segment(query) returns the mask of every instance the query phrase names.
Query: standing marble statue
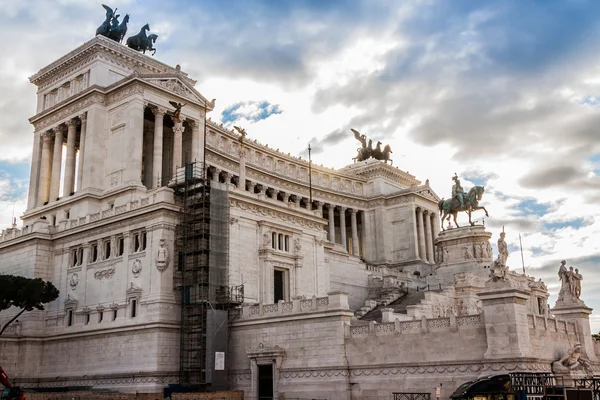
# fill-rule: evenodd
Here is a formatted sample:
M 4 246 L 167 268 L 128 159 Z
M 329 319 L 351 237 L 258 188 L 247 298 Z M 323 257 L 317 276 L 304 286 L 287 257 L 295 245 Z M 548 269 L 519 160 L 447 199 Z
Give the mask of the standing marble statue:
M 505 237 L 505 233 L 501 232 L 497 243 L 498 245 L 498 256 L 496 260 L 494 260 L 490 270 L 490 282 L 504 281 L 507 279 L 506 274 L 508 270 L 508 266 L 506 265 L 508 254 L 508 250 L 507 245 L 504 239 Z
M 581 282 L 583 278 L 578 269 L 571 267 L 567 270 L 566 261 L 562 260 L 559 268 L 558 275 L 561 282 L 561 287 L 558 296 L 558 301 L 571 300 L 576 300 L 580 299 L 581 293 Z
M 508 257 L 508 250 L 507 245 L 504 239 L 505 239 L 505 232 L 501 232 L 499 238 L 497 242 L 498 248 L 498 263 L 504 266 L 506 266 L 507 259 Z

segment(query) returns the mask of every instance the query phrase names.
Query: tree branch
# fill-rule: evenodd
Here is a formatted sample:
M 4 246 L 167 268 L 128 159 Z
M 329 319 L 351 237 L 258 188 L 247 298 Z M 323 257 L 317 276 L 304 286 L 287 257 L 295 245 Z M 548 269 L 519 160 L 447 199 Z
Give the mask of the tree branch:
M 0 336 L 1 336 L 7 327 L 19 317 L 27 310 L 23 309 L 18 313 L 18 314 L 9 321 L 3 326 L 2 330 L 0 330 Z

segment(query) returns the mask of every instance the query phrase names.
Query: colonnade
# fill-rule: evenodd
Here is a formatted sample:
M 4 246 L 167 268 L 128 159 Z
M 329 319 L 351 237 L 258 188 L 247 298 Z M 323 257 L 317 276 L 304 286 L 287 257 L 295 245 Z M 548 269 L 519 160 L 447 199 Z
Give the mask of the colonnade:
M 319 200 L 313 200 L 312 205 L 312 210 L 317 210 L 322 216 L 328 220 L 328 242 L 340 244 L 344 250 L 348 251 L 352 255 L 359 256 L 360 252 L 359 225 L 359 218 L 362 224 L 363 217 L 358 217 L 361 210 L 324 202 Z M 283 202 L 297 208 L 311 209 L 310 200 L 308 198 L 264 185 L 259 183 L 244 179 L 244 189 L 264 197 Z M 240 177 L 229 172 L 210 165 L 207 170 L 210 171 L 211 180 L 215 182 L 231 183 L 241 188 L 241 182 Z M 348 213 L 350 214 L 351 239 L 351 248 L 348 248 L 346 221 Z M 337 242 L 335 218 L 336 210 L 338 215 L 339 221 L 338 227 L 340 231 L 340 243 Z M 324 208 L 328 210 L 324 214 Z
M 184 118 L 178 119 L 168 115 L 173 121 L 173 141 L 172 154 L 171 177 L 174 178 L 178 168 L 182 167 L 187 163 L 200 158 L 200 121 L 189 118 Z M 151 165 L 152 169 L 152 183 L 150 187 L 160 187 L 167 183 L 162 176 L 163 168 L 164 148 L 163 144 L 164 138 L 164 119 L 167 114 L 167 110 L 161 107 L 153 106 L 149 106 L 154 116 L 153 148 L 151 153 L 152 161 Z M 191 129 L 191 140 L 190 153 L 186 155 L 185 160 L 183 149 L 184 143 L 183 138 L 186 127 Z
M 28 208 L 32 208 L 59 200 L 61 182 L 61 175 L 64 175 L 62 188 L 63 196 L 69 196 L 81 188 L 82 179 L 83 157 L 85 150 L 85 141 L 87 126 L 87 119 L 85 113 L 42 132 L 36 132 L 34 139 L 34 144 L 31 169 L 31 177 L 29 191 Z M 67 149 L 64 166 L 64 171 L 62 171 L 63 162 L 62 157 L 65 140 Z M 79 164 L 77 165 L 77 154 L 79 152 Z M 77 126 L 81 126 L 78 137 Z
M 416 214 L 417 230 L 418 257 L 426 263 L 435 264 L 434 247 L 433 243 L 439 232 L 440 228 L 439 216 L 435 213 L 429 210 L 417 207 L 415 211 Z

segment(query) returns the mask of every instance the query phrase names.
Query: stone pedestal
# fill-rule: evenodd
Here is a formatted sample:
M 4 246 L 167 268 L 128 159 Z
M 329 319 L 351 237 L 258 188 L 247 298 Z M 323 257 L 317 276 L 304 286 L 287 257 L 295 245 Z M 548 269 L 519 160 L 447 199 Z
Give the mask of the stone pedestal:
M 584 349 L 584 356 L 591 361 L 598 361 L 598 357 L 595 354 L 589 319 L 589 315 L 592 313 L 592 309 L 586 306 L 582 300 L 568 296 L 563 300 L 557 301 L 553 309 L 551 309 L 551 313 L 557 318 L 575 322 L 580 343 Z
M 440 267 L 435 273 L 441 277 L 446 277 L 451 283 L 455 273 L 468 272 L 479 274 L 487 276 L 490 272 L 486 267 L 490 266 L 492 262 L 492 250 L 489 241 L 492 235 L 491 233 L 486 231 L 484 226 L 476 225 L 477 226 L 462 227 L 440 232 L 439 236 L 434 241 L 437 265 Z
M 482 302 L 488 348 L 484 356 L 487 359 L 497 359 L 523 357 L 531 356 L 531 347 L 527 317 L 530 292 L 520 284 L 513 281 L 508 280 L 495 282 L 487 282 L 484 291 L 478 294 Z

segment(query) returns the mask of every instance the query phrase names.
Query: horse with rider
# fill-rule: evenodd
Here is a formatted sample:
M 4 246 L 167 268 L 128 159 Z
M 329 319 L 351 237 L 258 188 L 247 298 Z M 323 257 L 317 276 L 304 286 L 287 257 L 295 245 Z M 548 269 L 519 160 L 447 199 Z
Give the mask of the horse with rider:
M 485 208 L 485 207 L 479 205 L 484 192 L 485 191 L 484 186 L 475 186 L 466 193 L 462 187 L 458 177 L 456 173 L 452 179 L 454 183 L 452 187 L 452 197 L 449 199 L 443 199 L 439 201 L 438 206 L 440 212 L 442 224 L 442 229 L 445 230 L 443 223 L 445 218 L 449 223 L 451 215 L 457 228 L 458 228 L 457 217 L 458 212 L 466 212 L 469 217 L 469 222 L 471 226 L 475 225 L 471 218 L 472 212 L 478 210 L 484 210 L 486 216 L 490 216 Z

